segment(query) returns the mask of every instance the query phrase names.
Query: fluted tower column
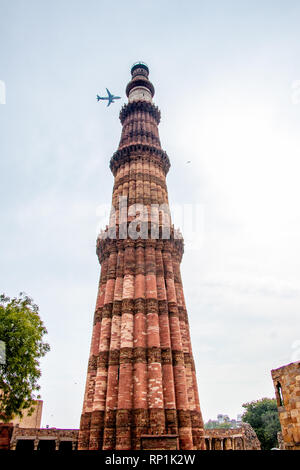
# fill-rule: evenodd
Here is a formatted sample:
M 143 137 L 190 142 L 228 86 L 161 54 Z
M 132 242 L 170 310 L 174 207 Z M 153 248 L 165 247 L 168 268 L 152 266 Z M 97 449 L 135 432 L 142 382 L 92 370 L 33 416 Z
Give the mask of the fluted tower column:
M 112 208 L 108 226 L 97 238 L 97 253 L 101 267 L 101 272 L 95 314 L 82 415 L 79 436 L 79 449 L 108 450 L 141 449 L 141 436 L 161 436 L 161 443 L 166 435 L 178 436 L 179 448 L 183 450 L 204 449 L 203 426 L 186 309 L 180 272 L 180 264 L 183 253 L 183 239 L 174 229 L 170 218 L 166 177 L 170 164 L 168 156 L 161 148 L 158 127 L 161 113 L 153 103 L 154 88 L 148 77 L 149 69 L 144 63 L 136 63 L 131 70 L 132 78 L 126 88 L 128 103 L 121 108 L 120 116 L 122 131 L 119 147 L 111 159 L 110 168 L 114 176 Z

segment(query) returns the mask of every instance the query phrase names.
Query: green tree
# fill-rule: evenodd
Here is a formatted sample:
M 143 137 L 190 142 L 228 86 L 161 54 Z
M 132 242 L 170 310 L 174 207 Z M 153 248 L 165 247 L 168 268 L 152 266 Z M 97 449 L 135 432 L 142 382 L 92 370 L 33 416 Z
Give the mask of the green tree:
M 269 450 L 273 447 L 278 447 L 277 438 L 277 432 L 281 430 L 278 414 L 276 400 L 268 398 L 262 398 L 262 399 L 241 405 L 246 410 L 242 416 L 242 421 L 249 423 L 255 431 L 260 442 L 262 450 Z
M 0 365 L 0 420 L 7 422 L 17 415 L 22 417 L 22 410 L 28 409 L 29 415 L 33 410 L 34 401 L 41 397 L 35 393 L 40 389 L 38 381 L 41 375 L 39 367 L 39 359 L 47 353 L 50 349 L 49 344 L 43 341 L 43 337 L 47 332 L 39 315 L 39 309 L 37 305 L 33 303 L 33 300 L 24 293 L 20 293 L 19 297 L 13 298 L 6 297 L 4 294 L 0 295 L 0 341 L 2 341 L 2 351 Z M 4 352 L 3 343 L 6 347 Z
M 232 425 L 230 422 L 219 423 L 218 421 L 214 420 L 209 420 L 209 421 L 205 423 L 205 429 L 230 429 Z

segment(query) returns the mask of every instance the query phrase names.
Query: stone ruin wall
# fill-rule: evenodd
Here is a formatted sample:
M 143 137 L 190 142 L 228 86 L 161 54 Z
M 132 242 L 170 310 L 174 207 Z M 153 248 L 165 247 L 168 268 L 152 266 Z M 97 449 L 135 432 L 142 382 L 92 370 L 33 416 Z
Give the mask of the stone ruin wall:
M 273 370 L 271 372 L 273 382 L 275 390 L 276 397 L 279 416 L 282 432 L 283 447 L 287 450 L 300 450 L 300 361 L 297 361 Z
M 18 450 L 18 441 L 31 441 L 32 445 L 32 450 L 38 450 L 40 441 L 52 441 L 53 445 L 53 450 L 61 450 L 60 446 L 62 442 L 70 442 L 72 445 L 72 450 L 77 450 L 78 436 L 78 429 L 71 429 L 43 428 L 39 429 L 25 428 L 21 428 L 18 426 L 13 426 L 11 423 L 7 425 L 0 425 L 0 449 L 5 450 Z M 206 450 L 260 450 L 260 444 L 254 431 L 250 425 L 243 423 L 242 426 L 234 429 L 205 429 L 205 446 Z M 163 449 L 170 450 L 176 450 L 179 448 L 177 435 L 167 435 L 160 439 L 161 436 L 157 436 L 143 435 L 142 438 L 142 449 L 147 450 L 159 450 Z
M 37 450 L 39 446 L 40 441 L 52 441 L 54 445 L 55 450 L 60 450 L 60 444 L 63 442 L 70 442 L 72 445 L 72 450 L 77 450 L 78 434 L 78 429 L 68 429 L 46 428 L 35 429 L 31 428 L 20 428 L 19 426 L 15 426 L 12 435 L 10 445 L 10 450 L 16 450 L 19 441 L 33 441 L 33 450 Z
M 13 431 L 13 425 L 12 423 L 4 424 L 0 423 L 0 450 L 9 450 L 10 448 L 10 444 L 11 438 Z
M 231 429 L 224 429 L 220 428 L 214 429 L 205 429 L 205 440 L 206 450 L 261 450 L 260 443 L 255 432 L 251 426 L 247 423 L 243 423 L 240 427 Z

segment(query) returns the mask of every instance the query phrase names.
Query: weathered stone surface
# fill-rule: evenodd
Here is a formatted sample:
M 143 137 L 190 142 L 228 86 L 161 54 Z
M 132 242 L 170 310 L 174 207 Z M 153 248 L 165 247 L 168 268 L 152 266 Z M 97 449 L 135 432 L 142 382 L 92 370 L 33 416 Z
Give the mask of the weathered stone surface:
M 204 448 L 203 427 L 186 309 L 180 272 L 180 264 L 183 253 L 183 239 L 178 237 L 170 220 L 166 176 L 170 165 L 167 154 L 161 149 L 158 128 L 160 113 L 151 101 L 155 89 L 148 79 L 148 70 L 142 66 L 140 72 L 134 69 L 134 76 L 128 89 L 129 103 L 123 107 L 120 116 L 123 127 L 119 147 L 109 163 L 115 179 L 113 188 L 112 203 L 115 210 L 110 216 L 109 225 L 97 241 L 97 253 L 101 268 L 101 273 L 96 305 L 88 371 L 79 438 L 79 449 L 134 449 L 149 448 L 190 450 Z M 125 234 L 135 219 L 128 207 L 133 204 L 142 204 L 141 227 L 145 236 L 132 239 Z M 136 87 L 141 80 L 145 86 L 147 98 L 141 99 L 140 91 Z M 127 205 L 118 201 L 121 196 L 127 198 Z M 170 221 L 170 226 L 166 232 L 164 222 Z
M 300 360 L 271 371 L 277 402 L 279 416 L 282 432 L 282 442 L 281 446 L 286 450 L 300 450 Z
M 13 432 L 13 423 L 5 424 L 0 423 L 0 450 L 9 450 L 10 448 L 11 437 Z
M 179 450 L 179 444 L 178 435 L 165 434 L 164 436 L 163 434 L 159 436 L 153 435 L 141 435 L 141 449 L 146 450 Z
M 202 438 L 203 445 L 206 450 L 261 450 L 260 443 L 253 429 L 250 425 L 246 423 L 242 423 L 241 427 L 229 429 L 223 429 L 219 428 L 215 429 L 205 429 L 204 434 Z
M 14 450 L 18 449 L 18 444 L 21 441 L 32 442 L 32 450 L 38 450 L 40 441 L 52 441 L 54 444 L 54 450 L 60 450 L 62 443 L 70 443 L 72 450 L 76 450 L 78 441 L 78 429 L 68 429 L 46 428 L 22 428 L 18 426 L 15 426 L 12 432 L 10 444 L 10 449 Z M 84 439 L 83 434 L 78 445 L 79 445 L 87 450 L 89 446 L 88 440 Z M 1 433 L 1 426 L 0 431 Z

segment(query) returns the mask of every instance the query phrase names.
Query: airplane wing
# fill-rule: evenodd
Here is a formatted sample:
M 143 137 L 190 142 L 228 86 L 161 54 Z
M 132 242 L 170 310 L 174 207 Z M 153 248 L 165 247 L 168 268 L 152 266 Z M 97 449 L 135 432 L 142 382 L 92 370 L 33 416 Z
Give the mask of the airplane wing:
M 108 98 L 111 99 L 113 96 L 106 87 L 106 90 L 108 94 Z

